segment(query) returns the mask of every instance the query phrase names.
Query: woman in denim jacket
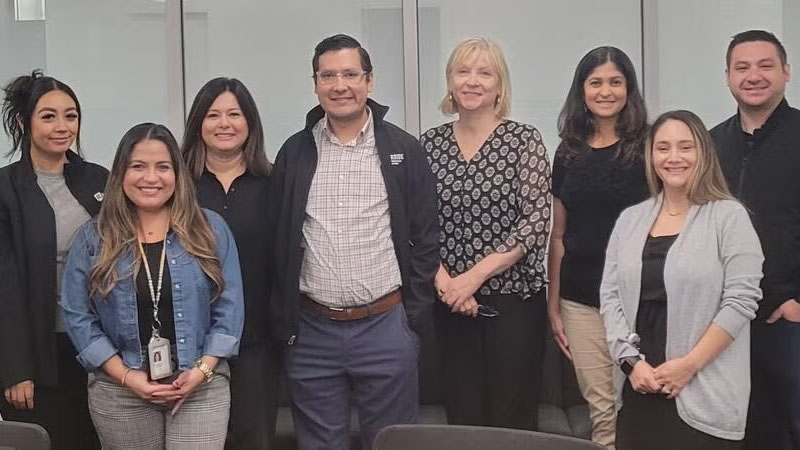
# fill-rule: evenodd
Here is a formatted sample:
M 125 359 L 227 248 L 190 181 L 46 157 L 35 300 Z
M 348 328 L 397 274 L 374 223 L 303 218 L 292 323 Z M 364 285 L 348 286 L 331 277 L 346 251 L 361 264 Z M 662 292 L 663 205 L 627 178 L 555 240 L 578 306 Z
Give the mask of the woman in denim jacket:
M 89 371 L 89 409 L 105 449 L 128 448 L 135 449 L 191 446 L 195 448 L 222 448 L 225 440 L 230 400 L 226 359 L 237 354 L 243 323 L 243 299 L 238 253 L 231 233 L 221 216 L 198 207 L 190 177 L 171 132 L 163 126 L 149 123 L 135 126 L 126 133 L 118 147 L 99 217 L 80 228 L 71 248 L 64 277 L 61 303 L 69 335 L 77 350 L 80 363 Z

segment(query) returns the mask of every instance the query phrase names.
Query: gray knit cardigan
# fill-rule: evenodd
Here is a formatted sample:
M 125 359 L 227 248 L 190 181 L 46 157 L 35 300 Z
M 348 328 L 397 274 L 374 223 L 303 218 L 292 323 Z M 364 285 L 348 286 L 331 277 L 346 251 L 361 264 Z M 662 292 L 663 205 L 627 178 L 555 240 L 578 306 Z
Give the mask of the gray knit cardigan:
M 759 285 L 762 275 L 763 256 L 760 244 L 745 208 L 736 201 L 722 200 L 691 206 L 683 229 L 666 256 L 664 278 L 667 295 L 667 339 L 665 352 L 668 360 L 684 356 L 693 348 L 713 322 L 735 339 L 722 353 L 696 374 L 676 399 L 678 413 L 682 420 L 695 429 L 719 438 L 741 440 L 744 435 L 750 388 L 750 320 L 754 318 L 762 294 Z M 663 193 L 625 210 L 618 219 L 609 241 L 600 293 L 600 312 L 604 321 L 611 358 L 618 363 L 622 358 L 637 355 L 638 351 L 627 339 L 635 327 L 640 295 L 643 246 L 662 205 Z M 617 410 L 622 407 L 622 389 L 627 379 L 621 370 L 614 370 Z

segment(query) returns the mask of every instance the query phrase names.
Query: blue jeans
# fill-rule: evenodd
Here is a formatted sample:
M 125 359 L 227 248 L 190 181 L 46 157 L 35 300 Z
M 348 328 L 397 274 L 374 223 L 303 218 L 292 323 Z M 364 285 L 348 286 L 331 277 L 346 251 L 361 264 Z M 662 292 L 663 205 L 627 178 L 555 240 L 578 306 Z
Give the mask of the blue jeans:
M 355 321 L 334 321 L 300 307 L 298 341 L 289 349 L 286 360 L 287 382 L 299 448 L 303 450 L 319 449 L 346 450 L 350 445 L 350 405 L 356 406 L 363 449 L 369 449 L 376 434 L 383 427 L 394 424 L 416 423 L 418 411 L 418 394 L 417 363 L 419 348 L 418 336 L 408 327 L 405 309 L 400 304 L 387 312 Z

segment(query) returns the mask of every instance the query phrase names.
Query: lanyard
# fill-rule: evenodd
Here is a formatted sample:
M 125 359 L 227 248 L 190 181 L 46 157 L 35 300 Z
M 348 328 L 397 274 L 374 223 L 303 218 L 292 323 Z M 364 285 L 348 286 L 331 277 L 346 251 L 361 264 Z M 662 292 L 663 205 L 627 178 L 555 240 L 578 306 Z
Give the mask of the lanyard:
M 152 338 L 156 338 L 160 337 L 161 322 L 158 317 L 159 305 L 162 289 L 163 276 L 165 260 L 166 238 L 164 238 L 160 259 L 157 287 L 154 287 L 154 285 L 148 259 L 141 241 L 140 239 L 138 242 L 139 249 L 141 254 L 145 269 L 152 301 L 153 305 L 153 313 Z

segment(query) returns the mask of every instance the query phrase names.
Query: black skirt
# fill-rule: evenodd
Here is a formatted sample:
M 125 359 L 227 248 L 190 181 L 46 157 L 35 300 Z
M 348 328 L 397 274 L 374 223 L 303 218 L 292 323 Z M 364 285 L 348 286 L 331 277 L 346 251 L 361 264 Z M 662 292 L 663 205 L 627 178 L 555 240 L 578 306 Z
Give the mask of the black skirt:
M 686 449 L 699 450 L 707 449 L 712 450 L 731 450 L 743 448 L 743 440 L 735 441 L 719 438 L 694 429 L 683 421 L 677 414 L 676 399 L 668 399 L 666 394 L 640 394 L 635 392 L 627 380 L 623 392 L 623 406 L 618 415 L 617 426 L 616 446 L 617 450 L 657 450 L 661 449 L 668 450 Z
M 718 438 L 692 428 L 679 417 L 675 399 L 668 399 L 666 394 L 641 394 L 634 391 L 627 379 L 622 394 L 623 406 L 618 415 L 617 424 L 616 446 L 617 450 L 638 450 L 707 449 L 722 450 L 743 448 L 743 441 L 734 441 Z M 665 353 L 667 334 L 668 301 L 663 276 L 665 259 L 668 252 L 678 235 L 656 237 L 648 236 L 643 252 L 642 263 L 642 280 L 640 300 L 636 323 L 636 329 L 641 338 L 640 349 L 651 366 L 656 367 L 666 361 Z

